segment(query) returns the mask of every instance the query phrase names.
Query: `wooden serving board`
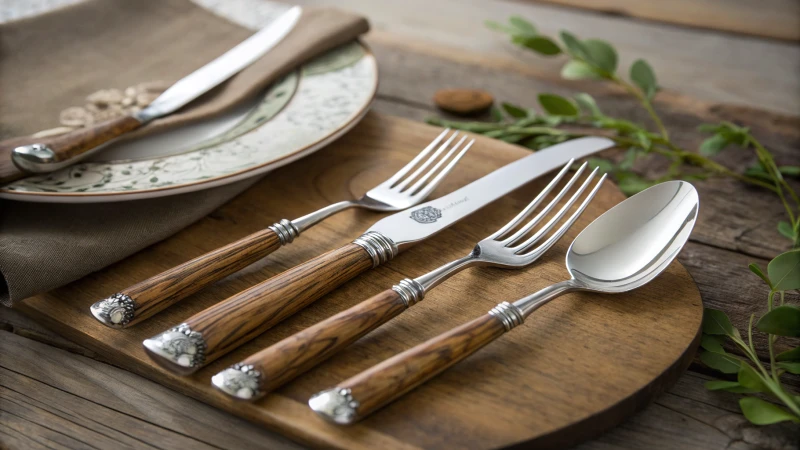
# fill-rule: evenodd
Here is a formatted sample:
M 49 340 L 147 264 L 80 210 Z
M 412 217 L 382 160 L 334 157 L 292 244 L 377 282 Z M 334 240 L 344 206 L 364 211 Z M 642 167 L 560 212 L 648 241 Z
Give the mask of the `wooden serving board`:
M 327 204 L 358 196 L 393 173 L 430 141 L 440 130 L 426 125 L 371 113 L 361 124 L 335 144 L 311 156 L 275 171 L 226 206 L 172 237 L 110 267 L 64 287 L 23 301 L 18 308 L 46 325 L 125 368 L 208 403 L 310 445 L 341 448 L 492 448 L 524 443 L 557 448 L 589 438 L 621 422 L 673 383 L 688 365 L 698 343 L 702 312 L 701 296 L 687 271 L 675 261 L 663 275 L 639 291 L 611 296 L 584 293 L 568 294 L 538 310 L 527 322 L 456 366 L 356 425 L 344 428 L 326 423 L 306 407 L 307 398 L 399 352 L 485 313 L 500 301 L 511 301 L 565 278 L 564 254 L 570 242 L 589 222 L 625 197 L 608 181 L 578 223 L 539 263 L 525 270 L 469 269 L 436 288 L 419 304 L 317 368 L 256 403 L 235 402 L 210 387 L 210 376 L 256 351 L 379 292 L 405 277 L 415 277 L 471 250 L 474 244 L 514 216 L 547 182 L 546 176 L 499 200 L 432 239 L 408 250 L 387 264 L 362 275 L 276 327 L 190 377 L 178 377 L 160 370 L 144 353 L 140 342 L 225 298 L 319 254 L 350 242 L 383 215 L 361 210 L 346 211 L 313 228 L 289 246 L 132 328 L 117 331 L 101 325 L 89 314 L 89 306 L 102 297 L 285 218 L 292 219 Z M 445 194 L 527 154 L 525 149 L 477 136 L 478 143 L 433 195 Z

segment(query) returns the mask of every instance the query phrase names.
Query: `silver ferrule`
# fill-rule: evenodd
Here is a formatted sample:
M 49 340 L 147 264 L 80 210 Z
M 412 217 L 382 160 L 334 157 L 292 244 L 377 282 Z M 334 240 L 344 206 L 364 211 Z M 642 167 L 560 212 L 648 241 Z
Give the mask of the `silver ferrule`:
M 153 360 L 168 370 L 184 375 L 193 373 L 204 363 L 207 345 L 201 333 L 193 330 L 185 323 L 168 330 L 152 338 L 143 341 L 143 345 Z
M 360 246 L 366 250 L 372 259 L 373 263 L 373 268 L 390 260 L 399 252 L 397 245 L 392 240 L 377 232 L 373 231 L 368 231 L 352 242 Z
M 228 395 L 241 400 L 253 400 L 264 395 L 261 388 L 262 373 L 253 367 L 253 365 L 237 363 L 213 376 L 211 380 L 213 385 L 218 389 Z
M 359 402 L 353 398 L 350 389 L 344 388 L 333 388 L 318 393 L 312 396 L 308 402 L 310 408 L 325 419 L 336 424 L 343 425 L 348 425 L 357 421 L 358 417 L 357 409 L 359 406 Z
M 488 314 L 500 319 L 506 331 L 509 331 L 524 322 L 524 317 L 521 311 L 515 306 L 507 302 L 502 302 L 490 310 Z
M 107 298 L 97 302 L 90 307 L 90 311 L 95 318 L 102 323 L 110 327 L 117 328 L 122 328 L 128 325 L 135 317 L 135 303 L 128 295 L 117 293 Z
M 295 226 L 292 222 L 286 219 L 282 219 L 282 220 L 268 227 L 271 230 L 276 233 L 282 246 L 292 242 L 294 239 L 300 235 L 300 232 Z
M 416 281 L 411 279 L 403 279 L 398 284 L 393 286 L 392 289 L 400 295 L 404 303 L 407 308 L 422 300 L 424 298 L 425 292 L 424 288 Z

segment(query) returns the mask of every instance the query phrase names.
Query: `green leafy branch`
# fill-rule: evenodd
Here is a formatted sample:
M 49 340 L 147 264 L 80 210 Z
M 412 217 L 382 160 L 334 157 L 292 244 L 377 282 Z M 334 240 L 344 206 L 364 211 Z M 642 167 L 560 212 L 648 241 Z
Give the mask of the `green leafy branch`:
M 583 92 L 570 98 L 548 93 L 539 94 L 538 101 L 544 113 L 505 102 L 500 109 L 493 109 L 493 122 L 467 122 L 430 118 L 429 123 L 474 132 L 536 150 L 578 137 L 601 134 L 611 138 L 627 152 L 620 162 L 591 157 L 590 163 L 610 174 L 623 192 L 630 195 L 663 181 L 674 179 L 696 181 L 718 176 L 732 177 L 746 183 L 766 189 L 776 194 L 784 205 L 788 220 L 778 223 L 778 232 L 792 240 L 793 247 L 800 247 L 800 197 L 785 180 L 785 176 L 800 176 L 800 166 L 778 166 L 770 152 L 745 128 L 729 122 L 701 125 L 698 130 L 712 134 L 694 151 L 686 150 L 674 143 L 652 103 L 659 90 L 656 76 L 651 66 L 643 59 L 636 60 L 629 68 L 628 81 L 618 74 L 618 56 L 614 47 L 605 41 L 594 39 L 582 40 L 565 30 L 560 33 L 560 42 L 539 34 L 535 26 L 521 17 L 510 17 L 507 24 L 487 22 L 487 27 L 510 35 L 512 43 L 547 57 L 565 54 L 570 58 L 561 69 L 562 77 L 569 80 L 589 79 L 606 81 L 618 86 L 635 98 L 647 113 L 657 131 L 650 131 L 646 126 L 604 114 L 592 96 Z M 757 155 L 757 164 L 742 173 L 734 171 L 710 158 L 733 144 L 751 150 Z M 669 162 L 667 169 L 657 176 L 646 178 L 631 170 L 638 159 L 655 157 L 667 158 Z
M 766 333 L 770 359 L 768 368 L 761 363 L 753 344 L 753 323 L 756 315 L 751 315 L 748 327 L 746 340 L 732 324 L 726 314 L 720 310 L 708 309 L 704 311 L 701 361 L 710 367 L 726 374 L 736 374 L 736 381 L 716 380 L 707 382 L 705 387 L 710 390 L 722 390 L 737 393 L 762 393 L 782 403 L 785 408 L 757 397 L 742 397 L 739 402 L 744 416 L 754 424 L 763 425 L 785 421 L 800 423 L 800 396 L 790 393 L 781 383 L 780 377 L 786 372 L 800 375 L 800 347 L 775 355 L 773 347 L 779 336 L 800 337 L 800 308 L 785 303 L 785 291 L 800 289 L 800 250 L 792 250 L 776 257 L 768 265 L 766 275 L 757 264 L 750 264 L 750 270 L 762 279 L 769 288 L 767 311 L 756 323 L 756 330 Z M 749 361 L 725 351 L 723 345 L 728 338 L 738 347 Z

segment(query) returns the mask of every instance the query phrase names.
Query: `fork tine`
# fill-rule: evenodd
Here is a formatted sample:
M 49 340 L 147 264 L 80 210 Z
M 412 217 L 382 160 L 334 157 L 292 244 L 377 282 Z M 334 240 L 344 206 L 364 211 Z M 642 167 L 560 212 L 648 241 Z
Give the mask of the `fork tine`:
M 595 186 L 572 216 L 548 239 L 534 250 L 523 256 L 535 259 L 545 252 L 557 242 L 568 230 L 580 216 L 592 200 L 607 177 L 607 174 L 603 174 L 602 176 Z
M 510 221 L 496 232 L 486 238 L 487 239 L 496 239 L 503 235 L 531 214 L 531 213 L 561 179 L 574 162 L 574 159 L 570 159 L 564 167 L 560 171 L 540 193 L 518 214 Z
M 511 246 L 526 234 L 548 214 L 569 191 L 582 174 L 588 163 L 583 163 L 566 184 L 550 202 L 532 219 L 524 226 L 522 227 L 513 234 L 502 241 L 505 246 Z
M 472 139 L 466 145 L 448 164 L 439 174 L 420 191 L 412 195 L 413 198 L 418 198 L 420 197 L 425 198 L 431 191 L 437 187 L 440 183 L 448 174 L 473 145 L 476 140 Z M 457 145 L 460 145 L 463 140 L 462 141 Z
M 425 148 L 418 154 L 407 164 L 397 172 L 383 184 L 387 185 L 391 187 L 394 184 L 410 171 L 413 167 L 433 150 L 436 146 L 449 132 L 451 128 L 448 128 L 443 131 Z
M 468 137 L 464 134 L 461 139 L 441 158 L 439 160 L 435 165 L 409 188 L 408 187 L 408 192 L 412 195 L 417 192 L 432 175 L 455 153 Z
M 459 133 L 457 130 L 430 156 L 410 175 L 406 177 L 403 181 L 392 187 L 393 188 L 399 191 L 403 191 L 408 184 L 415 179 L 434 161 L 446 150 Z
M 528 249 L 542 238 L 547 233 L 566 215 L 568 211 L 586 189 L 594 178 L 598 171 L 596 167 L 587 177 L 581 186 L 553 217 L 540 229 L 536 231 L 536 233 L 524 242 L 513 247 L 516 253 L 518 254 Z

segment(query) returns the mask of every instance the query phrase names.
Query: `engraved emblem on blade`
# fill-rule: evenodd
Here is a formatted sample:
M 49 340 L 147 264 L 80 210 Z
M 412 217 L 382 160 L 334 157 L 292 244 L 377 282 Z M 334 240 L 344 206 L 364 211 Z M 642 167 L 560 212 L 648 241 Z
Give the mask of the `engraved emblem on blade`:
M 442 210 L 429 206 L 427 206 L 411 212 L 410 218 L 422 224 L 433 223 L 438 219 L 442 217 Z

